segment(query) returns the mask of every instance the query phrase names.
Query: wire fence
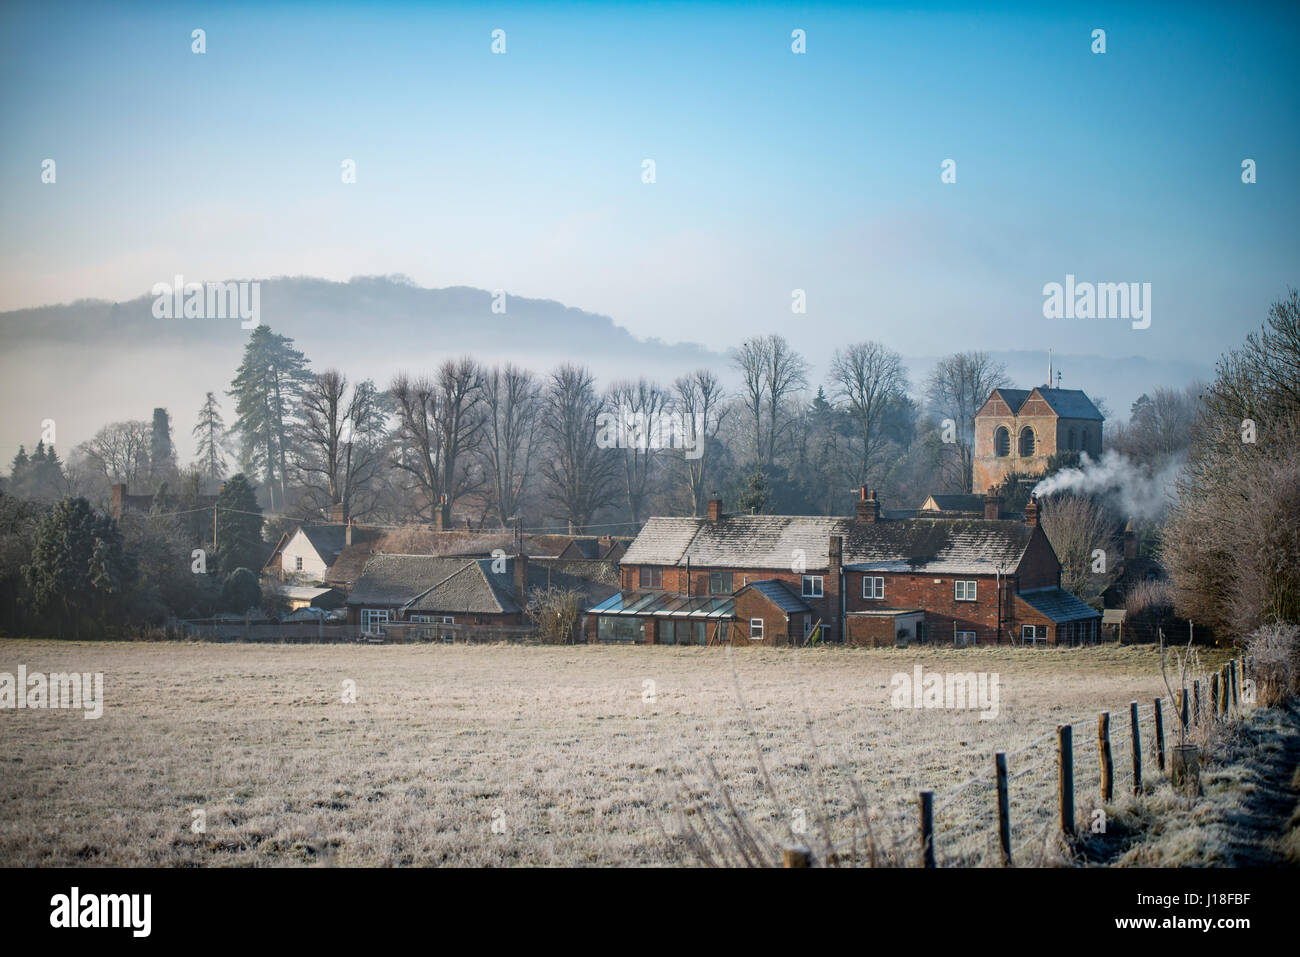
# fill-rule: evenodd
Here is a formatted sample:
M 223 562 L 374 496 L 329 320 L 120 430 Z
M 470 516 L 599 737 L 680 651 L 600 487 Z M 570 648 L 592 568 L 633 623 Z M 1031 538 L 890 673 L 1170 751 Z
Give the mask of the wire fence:
M 1105 828 L 1107 809 L 1128 795 L 1142 795 L 1171 770 L 1174 747 L 1182 741 L 1180 711 L 1186 714 L 1186 740 L 1194 740 L 1224 720 L 1239 715 L 1242 705 L 1253 699 L 1253 684 L 1247 679 L 1249 659 L 1244 655 L 1229 662 L 1218 672 L 1188 676 L 1186 686 L 1170 697 L 1125 706 L 1055 727 L 1014 751 L 997 753 L 986 771 L 942 792 L 921 791 L 916 807 L 882 817 L 870 834 L 859 832 L 829 849 L 839 862 L 862 863 L 866 858 L 860 849 L 873 840 L 878 853 L 896 863 L 916 863 L 935 867 L 1031 866 L 1050 860 L 1062 837 L 1074 839 Z M 1004 789 L 999 789 L 1000 765 L 1005 769 Z

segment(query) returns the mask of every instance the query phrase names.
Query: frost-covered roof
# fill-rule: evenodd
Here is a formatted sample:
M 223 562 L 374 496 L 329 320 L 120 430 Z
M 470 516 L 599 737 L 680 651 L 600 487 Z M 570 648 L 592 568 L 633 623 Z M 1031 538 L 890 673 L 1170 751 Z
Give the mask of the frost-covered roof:
M 991 574 L 1000 569 L 1008 572 L 1018 565 L 1035 529 L 1015 520 L 961 519 L 911 519 L 870 523 L 839 517 L 748 515 L 723 516 L 716 524 L 700 517 L 661 517 L 649 519 L 621 562 L 625 565 L 662 565 L 684 567 L 789 570 L 823 570 L 829 567 L 829 538 L 835 534 L 844 538 L 843 565 L 850 570 L 908 571 Z

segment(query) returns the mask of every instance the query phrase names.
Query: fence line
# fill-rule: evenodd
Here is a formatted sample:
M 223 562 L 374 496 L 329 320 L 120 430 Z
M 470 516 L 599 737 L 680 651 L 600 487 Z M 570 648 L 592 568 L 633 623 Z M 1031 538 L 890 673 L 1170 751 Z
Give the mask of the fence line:
M 1140 794 L 1165 771 L 1166 754 L 1177 742 L 1185 700 L 1188 734 L 1240 713 L 1244 701 L 1240 691 L 1250 666 L 1245 655 L 1233 659 L 1213 678 L 1191 677 L 1176 705 L 1160 697 L 1147 704 L 1132 702 L 1122 708 L 1061 724 L 1012 752 L 997 752 L 989 769 L 939 793 L 922 790 L 915 810 L 894 813 L 873 824 L 873 833 L 860 832 L 830 847 L 832 856 L 877 838 L 877 848 L 890 855 L 907 841 L 917 842 L 916 860 L 926 866 L 996 866 L 1034 860 L 1035 845 L 1042 853 L 1061 830 L 1073 838 L 1081 811 L 1088 816 L 1082 829 L 1089 834 L 1096 812 L 1128 795 Z M 1060 793 L 1056 801 L 1042 799 L 1048 789 L 1068 776 L 1073 781 L 1068 794 Z M 1109 795 L 1104 794 L 1105 746 L 1109 745 Z M 876 834 L 903 825 L 900 833 L 883 844 Z M 998 784 L 1001 775 L 1007 793 L 1004 806 Z M 1136 749 L 1133 722 L 1137 723 Z

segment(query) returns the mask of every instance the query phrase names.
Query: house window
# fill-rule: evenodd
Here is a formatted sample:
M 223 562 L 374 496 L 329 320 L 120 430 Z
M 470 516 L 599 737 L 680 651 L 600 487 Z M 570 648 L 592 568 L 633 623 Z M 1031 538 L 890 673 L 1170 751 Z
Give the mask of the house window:
M 303 571 L 303 558 L 300 556 L 295 556 L 295 571 Z
M 728 572 L 716 572 L 710 573 L 709 580 L 709 590 L 710 594 L 731 594 L 733 587 L 733 574 Z
M 977 584 L 975 580 L 965 581 L 959 580 L 955 582 L 955 600 L 960 601 L 976 601 L 977 588 Z
M 994 449 L 996 457 L 1005 457 L 1009 455 L 1011 450 L 1011 442 L 1009 430 L 1004 426 L 1000 426 L 995 430 L 994 437 Z
M 864 576 L 863 581 L 863 593 L 862 597 L 865 599 L 880 600 L 884 599 L 884 581 L 883 577 Z
M 360 618 L 363 633 L 375 633 L 379 631 L 381 626 L 389 622 L 390 618 L 390 613 L 388 609 L 362 609 Z
M 639 583 L 641 588 L 654 589 L 658 589 L 663 587 L 662 580 L 663 571 L 662 567 L 644 566 L 639 567 Z
M 1027 643 L 1036 645 L 1037 639 L 1036 627 L 1033 625 L 1022 625 L 1022 644 Z
M 762 640 L 764 636 L 764 620 L 760 618 L 752 618 L 749 623 L 750 629 L 750 640 Z
M 976 632 L 972 631 L 957 631 L 954 635 L 954 645 L 964 647 L 977 644 Z
M 802 578 L 802 586 L 801 595 L 804 597 L 811 597 L 818 598 L 823 597 L 823 576 L 813 575 L 804 575 Z
M 718 622 L 717 635 L 719 642 L 727 642 L 729 639 L 729 629 L 730 621 L 722 620 Z
M 1077 436 L 1075 428 L 1070 428 L 1068 435 L 1068 450 L 1077 450 L 1079 447 L 1077 443 Z
M 1019 455 L 1022 457 L 1032 457 L 1035 453 L 1035 437 L 1031 428 L 1025 427 L 1020 431 L 1019 446 Z

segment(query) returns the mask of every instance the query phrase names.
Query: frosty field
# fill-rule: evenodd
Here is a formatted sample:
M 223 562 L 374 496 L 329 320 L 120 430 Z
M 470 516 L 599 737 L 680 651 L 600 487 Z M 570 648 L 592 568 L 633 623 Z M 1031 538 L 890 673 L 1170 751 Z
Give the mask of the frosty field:
M 913 805 L 918 788 L 944 789 L 991 768 L 994 750 L 1016 750 L 1068 720 L 1092 718 L 1105 707 L 1126 720 L 1129 700 L 1147 704 L 1162 691 L 1157 652 L 1152 646 L 1045 649 L 800 650 L 581 646 L 286 646 L 186 643 L 89 643 L 0 640 L 0 672 L 104 672 L 103 716 L 90 721 L 74 710 L 0 710 L 0 865 L 668 865 L 689 862 L 666 839 L 685 788 L 703 797 L 693 770 L 710 757 L 743 812 L 779 834 L 793 811 L 818 819 L 821 793 L 836 839 L 850 835 L 851 775 L 869 802 L 887 814 Z M 890 701 L 890 678 L 919 664 L 927 671 L 998 673 L 997 719 L 981 721 L 978 710 L 894 709 Z M 766 794 L 755 762 L 757 742 L 780 801 Z M 346 682 L 355 682 L 355 703 L 344 702 Z

